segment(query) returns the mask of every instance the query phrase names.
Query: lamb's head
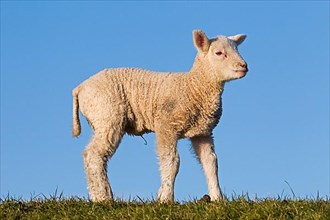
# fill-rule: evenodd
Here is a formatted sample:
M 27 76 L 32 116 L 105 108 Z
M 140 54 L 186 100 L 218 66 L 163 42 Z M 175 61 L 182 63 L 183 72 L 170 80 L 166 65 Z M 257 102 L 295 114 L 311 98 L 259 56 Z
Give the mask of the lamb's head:
M 194 30 L 193 33 L 193 38 L 194 44 L 198 51 L 197 58 L 200 63 L 208 70 L 209 74 L 218 81 L 227 81 L 241 78 L 245 76 L 248 70 L 247 65 L 243 58 L 240 55 L 236 47 L 246 39 L 246 35 L 240 34 L 233 36 L 227 37 L 223 36 L 219 36 L 209 40 L 202 30 Z

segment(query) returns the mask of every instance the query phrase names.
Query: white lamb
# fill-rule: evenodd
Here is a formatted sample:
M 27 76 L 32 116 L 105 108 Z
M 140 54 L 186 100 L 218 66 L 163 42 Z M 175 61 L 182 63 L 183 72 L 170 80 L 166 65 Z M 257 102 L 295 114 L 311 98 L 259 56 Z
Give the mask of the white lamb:
M 161 184 L 158 194 L 158 201 L 163 202 L 170 202 L 174 200 L 174 184 L 180 161 L 177 149 L 177 140 L 183 138 L 190 138 L 195 153 L 203 168 L 207 181 L 211 201 L 220 200 L 222 196 L 219 185 L 217 159 L 214 149 L 212 131 L 218 123 L 222 112 L 221 96 L 224 89 L 225 82 L 244 77 L 248 71 L 246 62 L 242 59 L 236 47 L 243 42 L 247 35 L 240 34 L 228 37 L 220 36 L 209 40 L 201 30 L 194 30 L 193 35 L 193 40 L 198 52 L 190 72 L 184 73 L 158 73 L 147 70 L 132 68 L 124 68 L 106 69 L 89 78 L 73 90 L 73 136 L 78 136 L 81 131 L 78 107 L 93 129 L 94 134 L 89 144 L 84 151 L 83 156 L 90 197 L 92 201 L 102 201 L 114 198 L 107 176 L 107 162 L 114 154 L 124 134 L 139 135 L 150 132 L 155 132 L 157 139 L 157 152 L 160 166 Z

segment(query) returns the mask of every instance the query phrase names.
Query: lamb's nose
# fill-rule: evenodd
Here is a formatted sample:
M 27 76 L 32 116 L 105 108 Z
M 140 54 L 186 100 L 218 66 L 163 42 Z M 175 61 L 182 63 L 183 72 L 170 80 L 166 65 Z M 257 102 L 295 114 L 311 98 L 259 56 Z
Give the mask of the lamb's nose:
M 240 63 L 239 65 L 243 68 L 247 68 L 247 64 L 245 63 Z

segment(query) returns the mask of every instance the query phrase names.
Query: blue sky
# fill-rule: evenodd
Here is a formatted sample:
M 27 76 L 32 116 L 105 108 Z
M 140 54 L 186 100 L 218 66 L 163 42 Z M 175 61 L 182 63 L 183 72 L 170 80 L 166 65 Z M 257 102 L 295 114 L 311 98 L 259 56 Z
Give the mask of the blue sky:
M 216 150 L 218 155 L 220 184 L 226 196 L 245 194 L 261 197 L 293 196 L 290 186 L 297 197 L 329 197 L 329 1 L 278 1 L 170 2 L 44 1 L 1 1 L 1 193 L 1 197 L 8 195 L 27 199 L 41 194 L 50 195 L 57 191 L 69 196 L 87 197 L 86 181 L 83 169 L 82 152 L 93 133 L 82 117 L 82 134 L 77 140 L 71 137 L 72 100 L 71 90 L 88 77 L 105 68 L 118 67 L 137 67 L 160 71 L 189 71 L 196 53 L 192 40 L 192 29 L 202 29 L 209 37 L 247 33 L 247 40 L 238 48 L 251 69 L 245 78 L 227 84 L 223 96 L 223 115 L 219 124 L 214 131 Z M 126 199 L 137 196 L 148 199 L 155 197 L 160 183 L 155 148 L 155 135 L 149 134 L 144 136 L 147 146 L 141 137 L 125 136 L 117 152 L 109 163 L 109 176 L 115 196 Z M 190 150 L 190 142 L 182 139 L 178 145 L 181 161 L 180 170 L 176 180 L 175 197 L 180 201 L 198 198 L 208 193 L 203 172 Z

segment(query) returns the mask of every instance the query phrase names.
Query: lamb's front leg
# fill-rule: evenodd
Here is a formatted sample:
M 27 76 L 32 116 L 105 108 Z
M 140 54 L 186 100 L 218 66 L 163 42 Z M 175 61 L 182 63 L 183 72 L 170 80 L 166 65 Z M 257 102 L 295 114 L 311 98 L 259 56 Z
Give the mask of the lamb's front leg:
M 191 138 L 193 148 L 195 152 L 197 157 L 203 168 L 207 181 L 209 193 L 210 198 L 211 196 L 211 201 L 214 201 L 222 199 L 222 196 L 221 191 L 219 186 L 218 173 L 218 167 L 217 158 L 216 154 L 214 150 L 214 145 L 213 138 L 210 136 L 201 136 L 199 137 L 195 137 Z
M 179 168 L 180 161 L 176 146 L 177 142 L 177 138 L 169 138 L 169 136 L 161 134 L 157 134 L 157 146 L 158 146 L 157 150 L 159 162 L 161 178 L 161 185 L 158 192 L 158 201 L 163 202 L 170 202 L 174 201 L 174 185 L 176 176 L 178 172 Z

